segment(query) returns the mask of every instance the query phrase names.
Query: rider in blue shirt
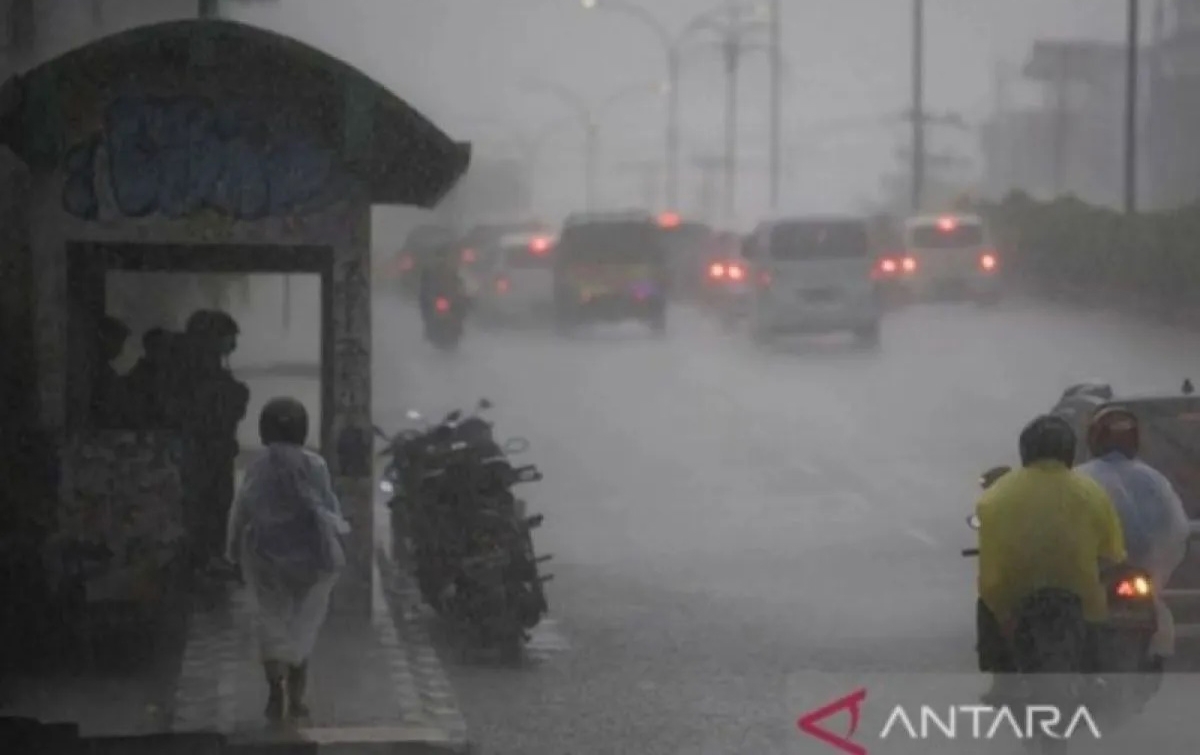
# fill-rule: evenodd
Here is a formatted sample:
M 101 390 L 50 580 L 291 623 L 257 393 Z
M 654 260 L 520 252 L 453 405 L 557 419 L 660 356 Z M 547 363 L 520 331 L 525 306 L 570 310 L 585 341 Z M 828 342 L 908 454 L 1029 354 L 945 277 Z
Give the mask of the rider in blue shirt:
M 1184 558 L 1189 537 L 1189 521 L 1181 500 L 1171 483 L 1163 474 L 1137 458 L 1140 447 L 1140 429 L 1137 417 L 1129 409 L 1110 407 L 1097 412 L 1089 424 L 1088 443 L 1092 459 L 1078 467 L 1077 471 L 1091 477 L 1108 492 L 1122 522 L 1129 563 L 1147 571 L 1160 592 Z M 1151 646 L 1151 654 L 1162 658 L 1174 654 L 1174 624 L 1170 613 L 1158 594 L 1159 631 Z

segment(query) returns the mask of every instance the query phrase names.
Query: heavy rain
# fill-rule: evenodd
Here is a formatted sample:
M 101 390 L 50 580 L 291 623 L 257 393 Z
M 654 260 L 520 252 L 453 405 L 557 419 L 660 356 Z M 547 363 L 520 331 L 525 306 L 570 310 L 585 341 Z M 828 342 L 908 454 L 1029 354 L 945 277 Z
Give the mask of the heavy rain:
M 0 91 L 0 383 L 4 391 L 0 549 L 0 751 L 7 753 L 312 751 L 520 755 L 703 755 L 1194 751 L 1200 663 L 1200 562 L 1191 541 L 1200 528 L 1200 306 L 1200 148 L 1200 0 L 0 0 L 4 84 Z

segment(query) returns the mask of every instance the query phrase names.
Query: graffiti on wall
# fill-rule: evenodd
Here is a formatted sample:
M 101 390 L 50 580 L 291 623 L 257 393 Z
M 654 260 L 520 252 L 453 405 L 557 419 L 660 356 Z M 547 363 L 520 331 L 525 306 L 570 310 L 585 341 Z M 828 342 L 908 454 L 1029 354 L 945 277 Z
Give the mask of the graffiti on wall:
M 66 181 L 62 198 L 64 210 L 83 219 L 97 220 L 108 200 L 120 216 L 145 217 L 157 214 L 177 220 L 207 209 L 237 220 L 252 220 L 307 213 L 324 207 L 343 195 L 335 151 L 251 115 L 253 109 L 217 104 L 200 97 L 119 97 L 104 110 L 103 128 L 70 149 L 65 158 Z

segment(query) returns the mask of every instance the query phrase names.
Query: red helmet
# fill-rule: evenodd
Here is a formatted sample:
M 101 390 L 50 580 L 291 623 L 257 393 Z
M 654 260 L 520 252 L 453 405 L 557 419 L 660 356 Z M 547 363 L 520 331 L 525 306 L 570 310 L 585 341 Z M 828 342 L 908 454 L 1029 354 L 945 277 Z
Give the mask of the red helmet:
M 1120 407 L 1106 407 L 1097 412 L 1090 420 L 1087 435 L 1089 451 L 1092 457 L 1100 457 L 1116 451 L 1131 459 L 1137 456 L 1140 446 L 1140 433 L 1139 422 L 1136 416 L 1131 410 Z

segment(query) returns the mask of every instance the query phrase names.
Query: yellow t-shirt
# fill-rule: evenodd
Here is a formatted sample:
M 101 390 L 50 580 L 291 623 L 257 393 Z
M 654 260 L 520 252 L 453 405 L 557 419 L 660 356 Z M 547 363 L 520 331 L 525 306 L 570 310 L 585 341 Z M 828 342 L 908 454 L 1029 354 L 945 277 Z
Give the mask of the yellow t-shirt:
M 1107 618 L 1106 594 L 1099 575 L 1101 559 L 1119 563 L 1127 558 L 1119 517 L 1106 491 L 1092 479 L 1076 473 L 1057 462 L 1039 462 L 1004 475 L 983 494 L 976 507 L 979 520 L 979 596 L 1000 621 L 1004 621 L 1022 600 L 1043 587 L 1069 590 L 1081 596 L 1086 620 L 1099 623 Z

